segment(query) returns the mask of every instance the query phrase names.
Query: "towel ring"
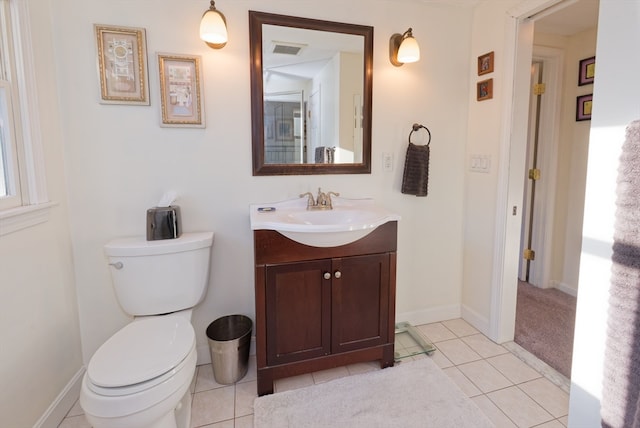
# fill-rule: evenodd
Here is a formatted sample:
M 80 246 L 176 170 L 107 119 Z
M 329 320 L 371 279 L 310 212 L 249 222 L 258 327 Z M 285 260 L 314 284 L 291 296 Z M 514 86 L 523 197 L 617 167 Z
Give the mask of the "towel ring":
M 431 133 L 429 129 L 423 125 L 421 124 L 414 123 L 412 126 L 412 130 L 409 135 L 408 139 L 410 144 L 411 142 L 411 135 L 416 131 L 420 130 L 421 128 L 426 130 L 428 134 L 429 137 L 427 142 L 426 145 L 429 146 L 431 139 Z

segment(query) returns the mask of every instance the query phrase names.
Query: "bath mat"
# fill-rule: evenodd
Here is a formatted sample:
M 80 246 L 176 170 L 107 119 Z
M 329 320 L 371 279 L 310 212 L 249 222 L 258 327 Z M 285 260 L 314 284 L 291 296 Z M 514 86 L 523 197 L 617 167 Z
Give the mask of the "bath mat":
M 391 368 L 355 375 L 300 389 L 277 393 L 256 398 L 254 402 L 254 428 L 342 428 L 394 428 L 430 427 L 449 428 L 472 427 L 481 428 L 494 426 L 474 403 L 428 358 L 415 361 L 403 362 Z

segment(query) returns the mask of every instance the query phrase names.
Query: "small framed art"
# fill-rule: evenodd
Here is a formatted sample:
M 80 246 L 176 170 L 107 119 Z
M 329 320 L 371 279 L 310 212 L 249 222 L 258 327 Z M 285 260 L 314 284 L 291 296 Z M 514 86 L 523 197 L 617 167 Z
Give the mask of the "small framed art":
M 493 97 L 493 79 L 486 79 L 488 80 L 481 81 L 477 83 L 477 101 L 482 101 L 494 98 Z
M 590 84 L 594 83 L 595 73 L 595 56 L 588 58 L 579 61 L 579 75 L 578 82 L 579 86 Z
M 490 73 L 494 71 L 494 51 L 487 53 L 478 57 L 478 75 L 482 75 Z
M 577 96 L 576 119 L 576 121 L 583 121 L 591 119 L 592 107 L 592 93 L 587 95 Z
M 205 127 L 203 95 L 203 87 L 201 77 L 201 56 L 159 53 L 157 54 L 160 80 L 161 106 L 161 127 Z
M 94 24 L 97 47 L 101 100 L 101 104 L 124 104 L 149 105 L 148 77 L 145 29 L 141 28 L 108 26 L 106 25 Z

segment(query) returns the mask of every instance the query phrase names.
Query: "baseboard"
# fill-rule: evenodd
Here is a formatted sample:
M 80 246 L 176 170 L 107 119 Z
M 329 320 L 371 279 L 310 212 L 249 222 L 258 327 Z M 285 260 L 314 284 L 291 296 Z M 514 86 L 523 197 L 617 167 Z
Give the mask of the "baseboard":
M 486 336 L 488 336 L 490 323 L 488 319 L 472 309 L 465 305 L 462 305 L 461 316 L 464 320 L 470 324 Z
M 208 343 L 203 345 L 199 345 L 197 348 L 197 365 L 211 364 L 211 357 Z M 256 341 L 255 336 L 252 336 L 251 339 L 250 351 L 250 355 L 255 355 Z
M 33 426 L 35 428 L 57 428 L 78 399 L 80 392 L 82 380 L 86 369 L 83 366 L 72 378 L 41 417 Z
M 552 280 L 551 282 L 551 286 L 561 291 L 574 297 L 577 297 L 577 289 L 574 288 L 564 283 L 558 281 Z
M 441 306 L 434 308 L 417 311 L 398 313 L 396 315 L 396 322 L 407 322 L 414 326 L 431 323 L 460 318 L 461 314 L 460 305 L 453 305 Z

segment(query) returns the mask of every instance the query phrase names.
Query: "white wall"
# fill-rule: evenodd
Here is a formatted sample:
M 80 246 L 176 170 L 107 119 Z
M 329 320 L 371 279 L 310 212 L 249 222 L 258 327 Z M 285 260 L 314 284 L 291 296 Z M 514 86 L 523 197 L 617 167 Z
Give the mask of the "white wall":
M 297 196 L 320 186 L 348 197 L 374 197 L 403 216 L 399 228 L 397 317 L 422 323 L 460 316 L 464 148 L 466 137 L 470 28 L 471 9 L 461 6 L 362 0 L 353 1 L 303 2 L 289 0 L 228 2 L 216 5 L 226 14 L 230 35 L 229 44 L 220 51 L 211 50 L 197 38 L 198 21 L 208 4 L 192 1 L 98 1 L 56 0 L 55 21 L 55 50 L 65 144 L 75 269 L 85 363 L 103 341 L 130 319 L 120 309 L 113 294 L 102 245 L 114 237 L 145 233 L 145 210 L 154 205 L 165 189 L 174 189 L 180 194 L 184 231 L 215 230 L 211 284 L 205 301 L 195 310 L 194 319 L 201 362 L 208 360 L 204 330 L 209 322 L 222 315 L 237 313 L 254 315 L 253 250 L 247 210 L 250 203 L 274 201 Z M 252 177 L 251 168 L 248 9 L 374 25 L 373 145 L 372 174 L 281 177 Z M 93 23 L 146 27 L 150 72 L 151 106 L 99 105 Z M 159 103 L 156 51 L 197 54 L 203 57 L 207 129 L 170 129 L 158 127 Z M 425 199 L 400 194 L 400 189 L 407 138 L 413 122 L 425 123 L 433 133 L 429 196 Z M 412 26 L 425 58 L 419 63 L 397 68 L 388 62 L 388 39 L 393 34 Z M 382 152 L 394 155 L 394 170 L 390 173 L 382 171 Z
M 0 311 L 2 318 L 0 325 L 0 339 L 2 343 L 0 362 L 0 425 L 7 427 L 29 427 L 34 425 L 82 367 L 82 360 L 69 224 L 63 154 L 63 142 L 60 134 L 54 48 L 52 37 L 50 2 L 28 1 L 29 13 L 28 21 L 34 32 L 32 38 L 35 67 L 37 90 L 48 194 L 50 199 L 58 204 L 52 208 L 48 222 L 0 236 Z
M 471 41 L 470 64 L 466 77 L 472 86 L 469 90 L 467 100 L 469 107 L 469 119 L 466 137 L 467 143 L 464 164 L 465 176 L 463 289 L 462 296 L 463 316 L 486 334 L 489 332 L 489 322 L 491 307 L 491 289 L 493 269 L 493 253 L 495 234 L 496 208 L 499 164 L 510 160 L 502 159 L 500 151 L 501 132 L 504 121 L 509 121 L 510 117 L 503 114 L 504 105 L 512 101 L 504 98 L 505 88 L 513 82 L 506 81 L 505 74 L 504 59 L 509 48 L 505 39 L 507 10 L 520 2 L 518 0 L 485 2 L 479 3 L 474 10 Z M 477 57 L 494 50 L 495 56 L 494 73 L 477 76 Z M 471 155 L 489 156 L 492 161 L 489 173 L 468 172 Z M 477 102 L 475 88 L 476 82 L 481 81 L 493 77 L 493 99 Z

